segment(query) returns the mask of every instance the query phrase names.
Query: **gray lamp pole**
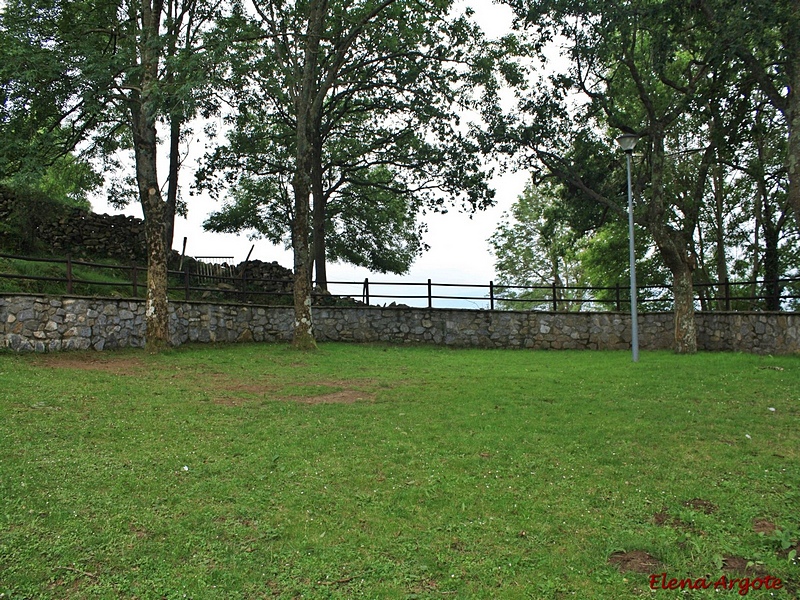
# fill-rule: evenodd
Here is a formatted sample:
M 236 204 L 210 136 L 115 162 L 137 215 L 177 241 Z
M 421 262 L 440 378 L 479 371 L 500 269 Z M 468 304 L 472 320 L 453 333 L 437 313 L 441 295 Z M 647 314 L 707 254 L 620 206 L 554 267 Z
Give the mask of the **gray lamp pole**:
M 634 225 L 632 192 L 631 177 L 631 158 L 633 150 L 640 137 L 634 134 L 624 134 L 616 138 L 617 142 L 626 155 L 627 171 L 628 209 L 629 233 L 630 290 L 631 304 L 632 350 L 632 362 L 638 362 L 639 358 L 638 329 L 638 318 L 635 263 L 634 236 Z

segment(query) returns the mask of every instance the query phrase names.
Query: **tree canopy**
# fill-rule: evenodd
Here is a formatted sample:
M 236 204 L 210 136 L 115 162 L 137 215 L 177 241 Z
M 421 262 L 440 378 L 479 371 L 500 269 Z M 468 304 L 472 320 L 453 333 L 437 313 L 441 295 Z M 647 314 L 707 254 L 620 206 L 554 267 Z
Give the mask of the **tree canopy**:
M 722 26 L 711 26 L 714 17 L 737 18 L 723 3 L 666 3 L 643 0 L 617 5 L 599 2 L 580 3 L 569 0 L 512 2 L 520 28 L 537 37 L 558 41 L 568 61 L 566 70 L 542 77 L 540 86 L 522 99 L 514 113 L 497 115 L 486 142 L 513 154 L 519 166 L 532 169 L 539 179 L 554 178 L 566 187 L 563 202 L 579 231 L 588 232 L 610 216 L 617 219 L 625 213 L 622 156 L 612 141 L 622 131 L 641 136 L 634 157 L 635 222 L 647 231 L 663 265 L 669 269 L 673 279 L 676 345 L 678 352 L 695 352 L 693 283 L 696 274 L 708 281 L 712 269 L 718 282 L 728 278 L 733 231 L 758 240 L 758 230 L 786 224 L 775 212 L 781 212 L 780 191 L 792 189 L 785 175 L 772 180 L 773 192 L 765 195 L 753 145 L 764 142 L 764 106 L 753 102 L 756 92 L 780 113 L 782 104 L 761 80 L 752 58 L 732 38 L 724 39 Z M 765 54 L 760 65 L 776 65 L 777 48 L 792 43 L 780 40 L 782 30 L 774 19 L 752 19 L 747 26 L 751 40 L 758 39 L 753 56 Z M 733 192 L 743 178 L 762 188 L 758 193 L 759 217 L 754 224 L 744 198 Z M 774 169 L 785 140 L 773 136 L 768 169 Z M 764 219 L 764 205 L 772 216 Z
M 694 310 L 722 306 L 720 292 L 730 277 L 762 278 L 749 295 L 766 297 L 760 308 L 780 310 L 782 277 L 797 272 L 800 203 L 800 14 L 791 0 L 665 2 L 640 0 L 619 4 L 565 0 L 504 0 L 516 14 L 515 30 L 500 40 L 487 41 L 467 9 L 461 14 L 452 0 L 274 0 L 220 3 L 209 0 L 7 0 L 0 15 L 0 184 L 27 186 L 79 204 L 99 182 L 123 150 L 133 154 L 127 194 L 137 197 L 145 215 L 148 239 L 148 342 L 167 345 L 166 255 L 180 202 L 181 145 L 196 116 L 224 115 L 224 143 L 210 147 L 196 181 L 201 188 L 221 191 L 226 203 L 206 223 L 215 231 L 246 231 L 292 247 L 294 252 L 295 342 L 300 347 L 314 347 L 311 308 L 312 276 L 324 289 L 328 261 L 344 261 L 378 271 L 404 273 L 423 249 L 424 214 L 457 208 L 475 211 L 494 202 L 487 163 L 493 158 L 532 172 L 533 181 L 492 238 L 502 282 L 603 281 L 620 277 L 613 250 L 623 239 L 626 198 L 623 157 L 612 141 L 622 131 L 641 136 L 633 157 L 635 208 L 645 279 L 658 280 L 668 271 L 674 293 L 677 351 L 695 351 Z M 535 71 L 548 46 L 560 45 L 566 68 Z M 695 283 L 706 284 L 697 305 L 693 289 Z
M 200 182 L 206 186 L 215 173 L 222 173 L 234 190 L 231 201 L 208 220 L 207 227 L 220 231 L 248 230 L 276 241 L 291 241 L 295 254 L 297 324 L 311 324 L 307 293 L 312 261 L 316 270 L 316 283 L 327 286 L 326 261 L 343 260 L 379 271 L 405 272 L 422 248 L 419 212 L 445 210 L 453 204 L 475 210 L 492 203 L 493 195 L 479 148 L 462 116 L 466 110 L 495 103 L 498 86 L 494 69 L 513 48 L 513 40 L 490 46 L 467 15 L 453 16 L 453 2 L 364 1 L 359 3 L 311 2 L 255 3 L 252 17 L 242 12 L 230 57 L 231 128 L 225 145 L 211 154 Z M 310 330 L 296 333 L 296 339 L 310 339 Z M 511 79 L 517 72 L 510 65 L 502 70 Z

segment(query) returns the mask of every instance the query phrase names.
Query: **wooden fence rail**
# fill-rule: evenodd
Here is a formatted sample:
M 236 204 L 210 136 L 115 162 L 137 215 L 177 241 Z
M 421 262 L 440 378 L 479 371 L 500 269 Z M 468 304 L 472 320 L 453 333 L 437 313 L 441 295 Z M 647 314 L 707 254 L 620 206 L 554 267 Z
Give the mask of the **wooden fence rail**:
M 486 284 L 437 283 L 429 279 L 425 282 L 403 281 L 374 281 L 366 278 L 362 281 L 329 281 L 329 290 L 336 295 L 314 293 L 317 302 L 334 301 L 343 298 L 350 298 L 369 305 L 379 301 L 418 301 L 429 308 L 463 308 L 465 302 L 484 303 L 489 310 L 512 309 L 553 311 L 598 310 L 627 311 L 629 300 L 627 283 L 609 287 L 559 286 L 555 284 L 535 286 L 509 286 L 490 281 Z M 74 260 L 69 256 L 63 259 L 31 257 L 0 254 L 0 259 L 30 263 L 43 263 L 55 266 L 36 270 L 48 274 L 40 275 L 0 272 L 0 293 L 12 289 L 2 285 L 3 281 L 17 282 L 20 287 L 40 291 L 26 282 L 37 282 L 50 285 L 40 287 L 47 293 L 60 293 L 99 296 L 117 296 L 130 294 L 134 299 L 146 294 L 146 267 L 139 265 L 118 265 Z M 174 299 L 193 300 L 209 299 L 268 304 L 291 304 L 292 279 L 251 279 L 243 272 L 208 269 L 192 273 L 187 263 L 181 271 L 169 270 L 169 293 Z M 780 310 L 798 310 L 800 306 L 800 278 L 784 278 L 776 281 L 750 281 L 695 284 L 696 303 L 700 310 L 745 311 L 762 310 L 767 300 L 777 301 Z M 638 286 L 640 310 L 668 310 L 672 302 L 671 289 L 667 286 Z M 75 271 L 84 268 L 111 274 L 105 279 L 78 277 Z M 103 294 L 102 289 L 112 288 L 111 294 Z M 63 286 L 56 290 L 52 286 Z

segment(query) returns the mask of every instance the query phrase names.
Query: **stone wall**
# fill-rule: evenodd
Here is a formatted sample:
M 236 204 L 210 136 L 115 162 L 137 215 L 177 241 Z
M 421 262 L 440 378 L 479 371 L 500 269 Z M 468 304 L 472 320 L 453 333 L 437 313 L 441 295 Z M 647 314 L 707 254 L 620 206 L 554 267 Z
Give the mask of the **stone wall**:
M 505 348 L 627 350 L 630 346 L 630 318 L 625 313 L 561 313 L 370 307 L 328 306 L 314 309 L 315 333 L 319 341 L 426 343 L 465 347 Z M 42 352 L 76 349 L 104 349 L 145 346 L 144 301 L 18 295 L 0 297 L 0 348 Z M 293 312 L 291 307 L 170 302 L 170 331 L 172 343 L 178 345 L 189 342 L 290 341 L 292 334 Z M 723 350 L 779 354 L 800 352 L 800 313 L 699 313 L 697 317 L 698 345 L 701 350 Z M 672 348 L 673 317 L 671 313 L 640 314 L 640 347 L 644 350 Z
M 63 255 L 70 253 L 76 256 L 113 258 L 131 264 L 141 264 L 146 262 L 146 236 L 143 220 L 131 216 L 100 214 L 73 208 L 64 215 L 42 224 L 38 229 L 37 237 L 51 248 L 54 254 Z
M 146 262 L 146 237 L 143 220 L 131 216 L 100 214 L 78 208 L 71 208 L 43 197 L 20 199 L 10 190 L 0 187 L 0 219 L 13 222 L 17 231 L 18 252 L 27 252 L 38 246 L 45 248 L 53 255 L 65 255 L 70 252 L 76 258 L 87 258 L 104 257 L 117 259 L 130 264 Z

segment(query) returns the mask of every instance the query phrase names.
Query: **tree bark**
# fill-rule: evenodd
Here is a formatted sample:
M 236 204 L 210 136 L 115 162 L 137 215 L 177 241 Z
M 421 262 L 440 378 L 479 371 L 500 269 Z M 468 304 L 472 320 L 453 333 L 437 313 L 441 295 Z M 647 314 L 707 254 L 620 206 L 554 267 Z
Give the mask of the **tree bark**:
M 307 171 L 303 172 L 304 166 L 300 159 L 300 144 L 298 144 L 298 168 L 293 181 L 294 197 L 294 214 L 292 238 L 294 257 L 294 272 L 293 293 L 295 318 L 293 343 L 295 347 L 304 350 L 316 349 L 316 344 L 313 333 L 311 305 L 312 301 L 311 292 L 310 254 L 308 229 L 309 223 L 309 198 L 310 192 Z
M 298 116 L 296 169 L 293 180 L 294 202 L 294 217 L 292 227 L 292 239 L 294 258 L 294 271 L 293 294 L 295 318 L 293 345 L 299 349 L 308 350 L 317 348 L 313 333 L 312 314 L 311 261 L 309 241 L 309 224 L 311 183 L 310 179 L 311 165 L 310 145 L 308 138 L 307 115 L 305 111 L 301 111 Z
M 157 351 L 169 345 L 167 282 L 167 273 L 164 218 L 165 208 L 159 189 L 156 166 L 156 130 L 155 121 L 147 117 L 146 110 L 142 105 L 131 107 L 134 127 L 134 150 L 137 186 L 144 216 L 147 245 L 148 266 L 146 308 L 145 316 L 146 324 L 146 346 L 149 351 Z
M 157 150 L 156 109 L 152 95 L 158 76 L 158 56 L 155 42 L 158 38 L 160 21 L 163 4 L 157 0 L 151 6 L 147 0 L 141 2 L 141 31 L 142 41 L 140 47 L 141 84 L 140 89 L 132 92 L 129 101 L 133 139 L 137 185 L 144 216 L 148 258 L 147 290 L 145 320 L 146 324 L 146 349 L 151 352 L 158 351 L 169 345 L 169 323 L 167 289 L 167 272 L 164 222 L 165 208 L 157 178 Z
M 687 264 L 683 268 L 677 271 L 672 271 L 673 276 L 675 343 L 675 351 L 680 354 L 692 354 L 697 352 L 696 330 L 692 271 Z
M 308 24 L 305 42 L 303 70 L 295 101 L 297 112 L 296 137 L 296 165 L 292 183 L 294 194 L 294 216 L 292 230 L 292 239 L 294 258 L 294 287 L 293 294 L 295 315 L 293 345 L 298 349 L 309 350 L 317 348 L 313 333 L 311 283 L 311 267 L 309 239 L 310 196 L 312 187 L 314 102 L 319 92 L 317 82 L 320 39 L 322 33 L 325 10 L 325 0 L 312 0 L 308 8 Z
M 651 197 L 646 218 L 649 229 L 664 261 L 673 276 L 675 352 L 682 354 L 696 353 L 697 349 L 693 284 L 692 275 L 695 265 L 690 250 L 691 233 L 694 224 L 685 222 L 681 231 L 670 226 L 667 216 L 667 207 L 664 192 L 665 151 L 664 144 L 664 130 L 661 123 L 653 122 L 651 129 Z

